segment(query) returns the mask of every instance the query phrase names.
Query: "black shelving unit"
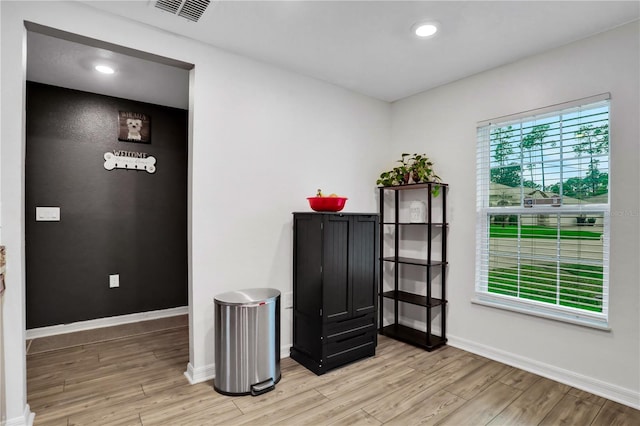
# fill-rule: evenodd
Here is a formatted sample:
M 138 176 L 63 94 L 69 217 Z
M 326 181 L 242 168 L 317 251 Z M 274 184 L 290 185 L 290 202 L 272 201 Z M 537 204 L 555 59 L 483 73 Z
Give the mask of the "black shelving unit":
M 446 201 L 448 189 L 448 184 L 433 182 L 412 184 L 379 188 L 380 194 L 380 257 L 379 314 L 379 334 L 403 341 L 430 351 L 446 344 L 446 297 L 447 237 Z M 400 220 L 400 199 L 402 191 L 416 191 L 426 202 L 426 221 L 418 223 Z M 422 231 L 427 245 L 424 255 L 418 258 L 403 257 L 399 255 L 402 243 L 401 235 L 403 228 L 409 228 L 414 232 L 416 227 Z M 404 290 L 402 284 L 401 265 L 412 265 L 426 268 L 425 294 L 417 294 Z M 400 304 L 415 305 L 424 308 L 425 316 L 426 330 L 420 330 L 401 324 Z M 385 270 L 389 265 L 393 265 L 393 289 L 385 291 Z M 393 317 L 392 323 L 384 326 L 384 314 L 385 300 L 390 300 Z M 385 253 L 385 230 L 393 229 L 393 249 Z M 439 310 L 440 324 L 440 335 L 433 334 L 432 319 L 435 310 Z M 385 201 L 387 196 L 393 196 L 393 213 L 385 216 Z M 438 198 L 442 197 L 434 208 L 434 197 L 432 192 L 435 187 L 440 187 Z M 436 232 L 440 232 L 440 247 L 436 252 L 433 242 Z M 439 268 L 439 283 L 432 282 L 432 276 L 435 268 Z M 433 222 L 435 208 L 441 209 L 438 222 Z M 440 285 L 437 297 L 433 297 L 434 285 Z

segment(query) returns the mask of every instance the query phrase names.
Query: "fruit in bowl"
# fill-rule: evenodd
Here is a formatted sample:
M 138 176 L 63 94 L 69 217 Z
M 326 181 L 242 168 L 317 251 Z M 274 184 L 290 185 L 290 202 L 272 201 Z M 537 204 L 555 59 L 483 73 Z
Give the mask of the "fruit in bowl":
M 315 197 L 306 197 L 312 210 L 319 212 L 337 212 L 343 209 L 348 198 L 344 197 L 341 197 L 334 193 L 328 196 L 323 195 L 319 188 Z

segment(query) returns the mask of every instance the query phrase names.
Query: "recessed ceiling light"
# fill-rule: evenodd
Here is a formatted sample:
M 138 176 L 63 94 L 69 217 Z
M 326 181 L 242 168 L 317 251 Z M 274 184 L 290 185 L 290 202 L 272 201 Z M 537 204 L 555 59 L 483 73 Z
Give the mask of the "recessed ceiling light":
M 430 37 L 436 34 L 438 30 L 437 24 L 432 22 L 426 23 L 419 23 L 413 26 L 413 31 L 416 36 L 420 38 L 425 38 Z
M 114 69 L 108 66 L 102 65 L 98 65 L 94 68 L 99 72 L 105 74 L 112 74 L 115 72 Z

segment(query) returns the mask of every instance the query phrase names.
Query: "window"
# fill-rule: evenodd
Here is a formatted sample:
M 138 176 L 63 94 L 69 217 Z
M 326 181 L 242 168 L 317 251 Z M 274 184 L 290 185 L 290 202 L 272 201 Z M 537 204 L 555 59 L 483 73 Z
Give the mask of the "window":
M 483 304 L 607 329 L 608 307 L 609 198 L 609 94 L 481 123 L 478 127 L 477 174 L 476 303 Z

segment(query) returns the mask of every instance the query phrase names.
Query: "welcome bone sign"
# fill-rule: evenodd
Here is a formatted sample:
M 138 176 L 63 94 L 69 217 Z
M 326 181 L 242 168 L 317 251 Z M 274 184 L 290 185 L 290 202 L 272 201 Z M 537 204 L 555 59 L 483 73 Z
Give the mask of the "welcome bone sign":
M 105 161 L 104 166 L 106 170 L 112 170 L 116 168 L 120 169 L 143 170 L 147 171 L 149 173 L 154 173 L 156 169 L 155 165 L 156 161 L 155 157 L 150 156 L 146 153 L 140 152 L 135 152 L 119 150 L 113 150 L 115 151 L 105 153 L 104 156 Z

